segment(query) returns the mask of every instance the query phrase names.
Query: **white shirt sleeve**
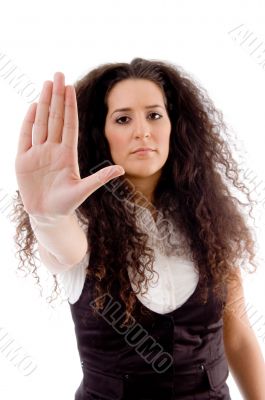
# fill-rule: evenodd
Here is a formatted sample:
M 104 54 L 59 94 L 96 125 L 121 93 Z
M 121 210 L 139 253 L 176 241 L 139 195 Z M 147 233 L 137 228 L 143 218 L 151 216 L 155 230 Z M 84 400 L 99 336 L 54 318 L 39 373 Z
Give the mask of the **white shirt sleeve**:
M 57 276 L 62 284 L 69 302 L 72 304 L 76 302 L 79 298 L 82 292 L 86 276 L 86 270 L 89 263 L 90 253 L 90 248 L 80 262 L 68 270 L 57 274 Z M 78 222 L 87 235 L 88 224 L 84 224 L 78 217 Z
M 69 302 L 72 304 L 76 302 L 79 298 L 82 292 L 86 276 L 86 269 L 88 265 L 89 261 L 90 252 L 87 252 L 83 258 L 80 262 L 70 269 L 61 273 L 57 274 L 57 276 L 62 284 Z

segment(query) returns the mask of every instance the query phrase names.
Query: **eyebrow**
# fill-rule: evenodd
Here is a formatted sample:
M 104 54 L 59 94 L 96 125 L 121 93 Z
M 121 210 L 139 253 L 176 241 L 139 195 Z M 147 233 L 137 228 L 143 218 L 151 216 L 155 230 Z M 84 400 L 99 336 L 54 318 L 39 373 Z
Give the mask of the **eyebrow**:
M 113 111 L 111 115 L 112 115 L 117 112 L 122 111 L 129 111 L 133 110 L 129 107 L 124 107 L 126 108 L 115 109 L 117 110 Z M 165 108 L 160 105 L 154 104 L 156 105 L 153 105 L 145 106 L 146 109 L 159 107 L 163 109 Z

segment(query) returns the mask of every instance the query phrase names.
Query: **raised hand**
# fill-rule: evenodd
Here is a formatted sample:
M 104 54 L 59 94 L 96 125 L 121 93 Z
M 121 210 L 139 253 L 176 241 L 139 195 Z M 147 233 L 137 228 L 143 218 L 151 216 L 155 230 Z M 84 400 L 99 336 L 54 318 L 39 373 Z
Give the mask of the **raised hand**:
M 78 114 L 75 89 L 72 85 L 65 86 L 64 74 L 58 71 L 54 75 L 54 82 L 45 80 L 39 102 L 31 104 L 22 123 L 15 162 L 15 170 L 20 193 L 25 209 L 30 215 L 37 217 L 53 217 L 71 215 L 84 200 L 95 191 L 110 180 L 123 174 L 124 170 L 119 166 L 111 166 L 103 168 L 99 171 L 85 178 L 80 178 L 77 149 L 78 133 Z

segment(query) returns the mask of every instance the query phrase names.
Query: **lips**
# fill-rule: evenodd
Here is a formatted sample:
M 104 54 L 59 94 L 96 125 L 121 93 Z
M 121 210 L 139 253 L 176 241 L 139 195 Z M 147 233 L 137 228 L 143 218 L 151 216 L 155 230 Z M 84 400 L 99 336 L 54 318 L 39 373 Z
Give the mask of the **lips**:
M 139 148 L 132 152 L 135 153 L 142 151 L 154 151 L 152 148 L 145 147 Z

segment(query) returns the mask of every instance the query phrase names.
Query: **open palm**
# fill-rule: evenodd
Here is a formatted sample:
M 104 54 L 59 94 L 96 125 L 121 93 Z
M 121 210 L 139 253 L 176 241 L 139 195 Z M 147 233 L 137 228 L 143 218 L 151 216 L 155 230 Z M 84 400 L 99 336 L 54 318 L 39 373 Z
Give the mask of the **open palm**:
M 115 165 L 103 168 L 99 171 L 85 178 L 80 178 L 77 149 L 78 133 L 78 114 L 75 90 L 72 85 L 64 86 L 64 74 L 58 71 L 54 76 L 54 82 L 45 80 L 38 104 L 34 103 L 29 107 L 21 127 L 15 165 L 16 175 L 20 193 L 25 209 L 30 215 L 41 217 L 53 217 L 73 214 L 76 208 L 92 193 L 110 180 L 123 174 L 124 170 Z

